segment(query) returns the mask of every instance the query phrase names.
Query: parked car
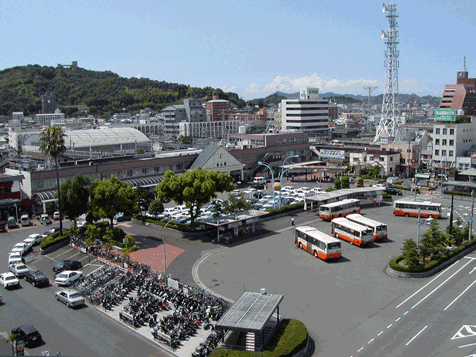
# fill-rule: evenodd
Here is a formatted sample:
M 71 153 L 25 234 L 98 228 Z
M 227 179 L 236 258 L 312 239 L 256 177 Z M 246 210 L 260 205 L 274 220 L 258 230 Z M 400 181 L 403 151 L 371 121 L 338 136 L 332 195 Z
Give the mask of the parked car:
M 17 223 L 15 217 L 9 216 L 11 217 L 8 217 L 7 221 L 7 225 L 8 229 L 16 228 L 17 227 Z
M 23 242 L 28 244 L 31 243 L 32 245 L 36 245 L 40 243 L 44 238 L 46 236 L 39 234 L 30 234 L 27 238 L 23 240 Z
M 0 221 L 0 232 L 5 232 L 7 231 L 6 224 L 4 221 Z
M 55 292 L 55 297 L 58 301 L 62 302 L 71 308 L 71 307 L 75 307 L 80 306 L 85 304 L 85 300 L 84 299 L 77 291 L 71 290 L 63 290 Z
M 55 211 L 53 214 L 53 219 L 55 220 L 59 220 L 60 218 L 60 213 L 59 211 Z
M 43 233 L 43 234 L 45 237 L 54 233 L 60 231 L 59 227 L 53 227 L 55 228 L 51 228 Z
M 27 266 L 23 263 L 19 262 L 20 263 L 17 263 L 9 265 L 9 269 L 11 273 L 12 273 L 18 278 L 24 277 L 29 270 Z
M 35 270 L 37 271 L 30 271 L 25 274 L 24 279 L 26 281 L 37 287 L 41 285 L 46 285 L 46 287 L 49 283 L 49 279 L 44 273 L 39 270 Z
M 53 266 L 53 270 L 56 274 L 57 273 L 67 270 L 76 270 L 81 268 L 82 266 L 81 262 L 72 260 L 62 260 L 55 265 Z
M 86 221 L 82 220 L 78 220 L 76 223 L 76 227 L 79 228 L 84 226 L 88 223 Z
M 20 219 L 20 222 L 22 227 L 28 226 L 32 225 L 31 224 L 28 214 L 23 214 Z
M 0 275 L 0 285 L 6 289 L 17 287 L 17 289 L 20 285 L 20 283 L 16 276 L 12 273 L 11 272 L 7 272 Z
M 25 252 L 24 253 L 24 249 L 25 248 L 15 247 L 10 251 L 10 255 L 13 254 L 20 254 L 18 255 L 23 256 Z
M 25 325 L 12 329 L 11 333 L 16 335 L 18 340 L 19 339 L 23 340 L 26 346 L 37 345 L 41 344 L 42 341 L 42 337 L 38 330 L 31 325 Z
M 55 284 L 59 285 L 60 286 L 69 286 L 71 285 L 78 280 L 84 275 L 81 271 L 77 271 L 65 270 L 55 276 Z
M 119 214 L 118 214 L 114 216 L 114 220 L 116 220 L 116 222 L 120 222 L 129 221 L 133 218 L 131 216 L 125 215 L 121 213 Z
M 46 225 L 52 224 L 52 222 L 49 216 L 47 215 L 49 214 L 42 214 L 40 217 L 40 223 Z
M 16 244 L 15 243 L 14 249 L 17 248 L 19 248 L 23 250 L 22 256 L 23 255 L 32 250 L 32 248 L 33 244 L 28 242 L 21 242 Z
M 387 193 L 391 195 L 397 195 L 401 196 L 402 195 L 402 191 L 394 187 L 387 187 L 385 191 Z
M 8 260 L 8 265 L 16 263 L 23 262 L 22 256 L 18 253 L 10 253 Z

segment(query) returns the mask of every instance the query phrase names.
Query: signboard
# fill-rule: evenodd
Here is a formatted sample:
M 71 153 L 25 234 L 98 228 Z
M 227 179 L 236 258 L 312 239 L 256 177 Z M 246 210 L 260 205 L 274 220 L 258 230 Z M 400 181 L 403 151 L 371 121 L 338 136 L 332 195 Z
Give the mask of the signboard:
M 333 150 L 321 149 L 319 152 L 321 159 L 328 159 L 339 160 L 344 161 L 345 157 L 345 151 L 343 150 Z
M 440 109 L 436 109 L 438 110 L 435 110 L 435 121 L 454 122 L 456 121 L 456 110 L 448 109 L 443 109 L 445 110 Z
M 20 200 L 17 200 L 12 198 L 8 198 L 6 199 L 0 199 L 0 204 L 16 203 L 19 204 L 20 202 Z
M 179 290 L 179 285 L 178 281 L 174 280 L 175 279 L 168 278 L 167 281 L 168 287 L 172 288 L 176 290 Z

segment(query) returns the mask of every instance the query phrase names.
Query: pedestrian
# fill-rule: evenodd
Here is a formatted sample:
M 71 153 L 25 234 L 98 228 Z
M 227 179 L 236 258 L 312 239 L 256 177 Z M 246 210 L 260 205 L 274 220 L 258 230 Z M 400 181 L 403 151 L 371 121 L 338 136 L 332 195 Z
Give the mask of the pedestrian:
M 294 226 L 294 217 L 291 217 L 291 225 Z

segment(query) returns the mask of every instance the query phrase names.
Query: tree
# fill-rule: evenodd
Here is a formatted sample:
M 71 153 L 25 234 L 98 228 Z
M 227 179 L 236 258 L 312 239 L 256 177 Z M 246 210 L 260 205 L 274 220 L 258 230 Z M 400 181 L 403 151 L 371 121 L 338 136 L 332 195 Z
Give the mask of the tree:
M 121 213 L 125 215 L 130 215 L 138 213 L 139 209 L 137 205 L 137 195 L 134 189 L 128 184 L 119 180 L 112 176 L 109 180 L 97 180 L 92 184 L 90 189 L 91 201 L 90 205 L 94 215 L 101 218 L 108 218 L 110 221 L 110 227 L 113 228 L 113 219 L 116 214 Z
M 341 181 L 339 177 L 337 177 L 334 182 L 334 189 L 339 190 L 337 189 L 341 189 Z
M 44 128 L 40 134 L 39 141 L 39 150 L 44 153 L 45 153 L 54 160 L 55 164 L 56 175 L 58 194 L 58 205 L 60 216 L 60 234 L 62 237 L 63 232 L 61 196 L 59 180 L 58 161 L 58 156 L 66 151 L 65 143 L 65 139 L 64 139 L 66 135 L 61 127 L 56 125 L 55 125 Z
M 419 266 L 419 256 L 417 246 L 414 240 L 412 239 L 406 239 L 403 246 L 402 250 L 402 254 L 405 260 L 408 267 L 413 269 Z
M 238 195 L 230 194 L 228 196 L 228 200 L 224 202 L 224 208 L 227 213 L 234 214 L 237 212 L 247 210 L 252 208 L 252 204 L 247 200 L 246 199 L 243 194 Z
M 65 181 L 60 187 L 61 197 L 63 197 L 61 204 L 62 211 L 69 220 L 74 220 L 74 226 L 76 226 L 76 218 L 88 211 L 89 193 L 89 187 L 90 183 L 89 179 L 85 176 L 78 174 L 73 179 Z
M 348 176 L 343 176 L 341 180 L 341 187 L 342 189 L 346 189 L 350 188 L 350 180 Z
M 149 194 L 147 189 L 140 187 L 138 187 L 134 190 L 136 190 L 137 200 L 137 204 L 141 212 L 141 216 L 143 212 L 147 210 L 147 206 L 148 198 Z
M 357 187 L 364 187 L 364 178 L 360 177 L 358 180 L 357 185 Z
M 150 203 L 148 211 L 150 211 L 148 212 L 156 216 L 164 211 L 164 209 L 163 202 L 162 202 L 159 200 L 155 200 Z
M 196 217 L 200 214 L 201 207 L 212 199 L 217 197 L 216 192 L 231 192 L 234 188 L 231 176 L 226 173 L 221 173 L 214 171 L 204 171 L 199 167 L 183 174 L 176 174 L 170 170 L 165 173 L 163 181 L 156 187 L 157 196 L 162 200 L 166 197 L 171 199 L 177 204 L 185 204 L 189 211 L 191 219 L 191 225 L 194 226 Z
M 423 238 L 421 240 L 422 250 L 421 252 L 425 260 L 429 256 L 432 254 L 436 254 L 442 249 L 446 248 L 446 238 L 444 234 L 439 230 L 439 226 L 437 220 L 432 220 L 428 231 L 423 234 Z
M 139 246 L 135 245 L 135 243 L 133 239 L 130 235 L 126 235 L 124 238 L 124 245 L 122 249 L 121 247 L 121 251 L 124 255 L 125 256 L 132 252 L 139 250 L 140 248 Z
M 90 246 L 94 244 L 96 240 L 100 240 L 102 237 L 102 229 L 94 225 L 90 224 L 91 225 L 88 225 L 85 233 L 87 237 L 85 241 L 86 244 Z

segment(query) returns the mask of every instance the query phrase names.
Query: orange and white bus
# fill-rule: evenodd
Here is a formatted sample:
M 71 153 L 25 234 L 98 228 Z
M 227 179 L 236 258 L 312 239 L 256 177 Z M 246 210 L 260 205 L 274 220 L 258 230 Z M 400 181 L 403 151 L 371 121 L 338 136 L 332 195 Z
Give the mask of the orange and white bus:
M 341 242 L 338 240 L 320 231 L 313 227 L 306 226 L 295 227 L 295 244 L 300 248 L 305 250 L 316 257 L 325 260 L 339 258 L 341 255 Z
M 382 240 L 387 238 L 387 225 L 369 218 L 365 217 L 360 214 L 350 214 L 345 217 L 351 221 L 368 227 L 373 230 L 373 241 L 378 240 Z
M 440 218 L 442 213 L 442 203 L 433 203 L 428 201 L 422 202 L 413 201 L 409 200 L 398 200 L 394 202 L 394 209 L 393 211 L 394 215 L 403 216 L 407 217 L 410 216 L 414 217 L 418 217 L 420 211 L 420 217 L 431 217 L 435 219 Z
M 371 228 L 364 226 L 348 220 L 347 218 L 336 218 L 332 220 L 331 233 L 335 236 L 347 241 L 358 246 L 363 246 L 373 242 L 373 232 Z
M 360 213 L 360 200 L 356 199 L 344 199 L 344 200 L 327 204 L 321 205 L 319 208 L 319 217 L 326 220 L 330 220 L 337 217 L 344 217 L 351 213 Z

